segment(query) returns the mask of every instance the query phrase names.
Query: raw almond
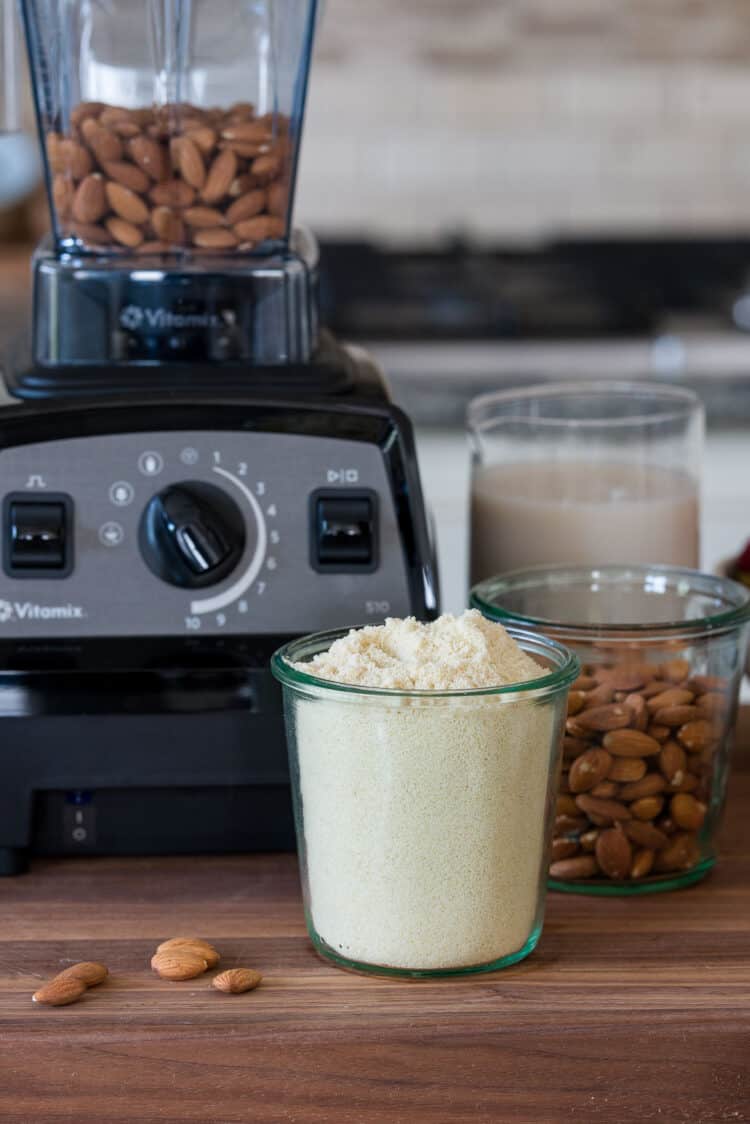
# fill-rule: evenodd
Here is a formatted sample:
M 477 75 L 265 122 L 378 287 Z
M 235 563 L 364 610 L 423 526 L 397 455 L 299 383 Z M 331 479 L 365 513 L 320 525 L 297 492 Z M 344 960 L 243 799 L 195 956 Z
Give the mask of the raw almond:
M 661 709 L 670 707 L 687 705 L 692 703 L 694 698 L 693 692 L 680 687 L 673 687 L 651 697 L 647 702 L 648 709 L 653 713 Z
M 121 218 L 127 222 L 136 225 L 144 223 L 150 218 L 148 208 L 140 196 L 122 184 L 110 181 L 106 186 L 106 196 L 112 210 Z
M 601 831 L 596 843 L 595 853 L 598 864 L 607 876 L 614 879 L 623 879 L 629 876 L 632 859 L 632 847 L 626 836 L 620 829 L 614 828 Z
M 645 731 L 647 727 L 649 718 L 646 702 L 643 696 L 637 693 L 631 693 L 626 695 L 623 701 L 633 712 L 634 718 L 632 724 L 633 728 L 641 732 Z
M 690 670 L 690 666 L 687 660 L 679 658 L 675 658 L 662 664 L 661 671 L 662 676 L 671 682 L 680 683 L 689 677 Z
M 255 182 L 259 186 L 264 186 L 269 184 L 280 176 L 282 169 L 282 160 L 279 156 L 271 154 L 261 155 L 254 159 L 251 168 L 251 174 Z
M 677 737 L 680 743 L 691 753 L 700 752 L 710 746 L 714 738 L 714 731 L 711 723 L 707 719 L 690 720 L 678 730 Z
M 633 857 L 630 872 L 630 878 L 635 880 L 647 877 L 650 873 L 653 867 L 656 853 L 652 850 L 643 848 L 637 851 Z
M 201 194 L 203 199 L 208 204 L 217 203 L 226 196 L 237 172 L 237 158 L 231 150 L 226 150 L 218 154 L 210 166 Z
M 589 748 L 589 744 L 585 741 L 581 739 L 566 735 L 563 739 L 563 756 L 565 760 L 571 760 L 579 756 Z
M 127 161 L 112 161 L 103 165 L 106 175 L 112 180 L 128 188 L 132 191 L 143 195 L 148 191 L 151 182 L 147 174 L 139 166 Z
M 598 864 L 593 854 L 584 854 L 561 860 L 551 864 L 549 872 L 551 877 L 565 881 L 591 877 L 598 873 Z
M 582 673 L 572 684 L 571 690 L 589 691 L 595 687 L 598 681 L 593 676 Z
M 106 107 L 103 102 L 93 101 L 85 101 L 79 103 L 71 110 L 70 117 L 71 124 L 74 126 L 80 126 L 87 117 L 97 117 Z
M 201 229 L 194 232 L 193 237 L 194 244 L 199 247 L 209 249 L 228 249 L 237 246 L 237 239 L 232 232 L 226 229 L 218 228 L 211 229 Z
M 152 254 L 160 254 L 169 252 L 173 247 L 166 243 L 155 239 L 153 240 L 145 241 L 135 248 L 136 254 L 140 256 Z
M 87 986 L 85 982 L 72 976 L 65 976 L 61 974 L 45 984 L 32 995 L 33 1002 L 43 1005 L 52 1006 L 61 1006 L 70 1004 L 80 999 L 87 990 Z
M 661 812 L 664 805 L 664 798 L 659 795 L 652 795 L 635 800 L 630 806 L 630 810 L 634 818 L 643 821 L 653 821 Z
M 260 215 L 253 218 L 244 220 L 234 226 L 234 230 L 241 241 L 254 245 L 269 239 L 282 238 L 285 228 L 282 221 L 270 215 Z
M 613 702 L 615 693 L 615 688 L 605 681 L 600 683 L 593 689 L 586 693 L 586 709 L 603 706 Z
M 591 817 L 596 816 L 605 821 L 629 820 L 631 816 L 630 810 L 623 804 L 617 801 L 593 797 L 587 794 L 581 794 L 576 797 L 576 804 L 581 810 Z
M 157 952 L 151 959 L 151 967 L 161 978 L 177 981 L 192 979 L 204 973 L 208 966 L 206 959 L 198 952 L 187 946 Z
M 624 704 L 610 704 L 610 705 L 595 707 L 584 711 L 574 719 L 584 730 L 599 731 L 611 731 L 626 727 L 632 719 L 633 713 L 631 709 Z
M 71 228 L 71 232 L 85 244 L 100 245 L 106 244 L 109 240 L 108 232 L 105 228 L 97 224 L 72 223 Z
M 149 193 L 149 197 L 156 205 L 183 208 L 189 207 L 195 199 L 195 190 L 182 180 L 174 179 L 153 185 Z
M 572 816 L 564 813 L 556 815 L 554 827 L 555 835 L 571 834 L 575 834 L 585 829 L 587 825 L 586 817 L 582 815 Z
M 688 722 L 701 717 L 700 712 L 696 706 L 692 705 L 680 705 L 661 708 L 653 713 L 653 720 L 656 725 L 671 727 L 680 726 Z
M 707 810 L 706 805 L 699 801 L 689 793 L 682 793 L 674 795 L 670 803 L 670 816 L 677 826 L 689 831 L 696 831 L 700 829 L 704 822 Z
M 597 669 L 602 681 L 609 683 L 615 691 L 634 692 L 641 688 L 651 676 L 648 669 L 639 664 L 635 665 L 622 664 L 614 668 Z
M 670 872 L 691 869 L 700 859 L 700 849 L 696 837 L 692 834 L 683 832 L 674 835 L 665 848 L 658 852 L 655 858 L 654 869 L 658 872 Z
M 249 968 L 233 968 L 218 974 L 211 982 L 213 987 L 226 994 L 239 994 L 255 989 L 262 981 L 262 974 Z
M 657 851 L 668 845 L 668 835 L 652 824 L 636 820 L 631 820 L 622 825 L 627 837 L 642 847 Z
M 582 849 L 587 852 L 594 852 L 596 843 L 599 834 L 598 830 L 592 829 L 582 834 L 578 837 L 578 841 Z
M 186 130 L 187 135 L 200 150 L 205 155 L 209 155 L 216 145 L 217 137 L 215 130 L 208 126 L 204 125 Z
M 253 121 L 234 124 L 222 130 L 221 135 L 222 139 L 229 141 L 252 142 L 257 143 L 270 142 L 271 134 L 266 125 Z
M 168 207 L 156 207 L 152 212 L 150 217 L 151 225 L 158 239 L 164 242 L 174 244 L 182 244 L 185 239 L 185 227 L 179 216 Z
M 616 782 L 632 783 L 638 781 L 645 775 L 647 768 L 646 763 L 641 757 L 621 757 L 614 757 L 606 777 Z
M 667 726 L 654 725 L 653 723 L 646 728 L 646 733 L 660 743 L 666 742 L 672 735 L 672 729 Z
M 215 967 L 220 961 L 220 955 L 214 946 L 201 938 L 189 937 L 175 937 L 162 942 L 156 949 L 157 954 L 174 949 L 187 948 L 196 952 L 205 959 L 209 968 Z
M 666 788 L 666 782 L 661 773 L 647 773 L 647 774 L 637 781 L 621 785 L 619 794 L 621 799 L 625 801 L 639 800 L 643 797 L 651 796 L 660 794 Z
M 172 151 L 173 157 L 185 182 L 198 191 L 202 188 L 206 179 L 206 172 L 202 154 L 197 145 L 188 137 L 180 137 L 173 140 Z
M 670 739 L 662 746 L 659 756 L 659 767 L 662 774 L 670 785 L 680 784 L 684 776 L 686 767 L 686 755 L 684 750 L 678 742 Z
M 122 142 L 119 137 L 107 128 L 102 126 L 95 120 L 88 117 L 81 125 L 81 132 L 88 146 L 101 166 L 108 162 L 121 160 L 123 152 Z
M 608 780 L 600 781 L 594 788 L 589 790 L 591 795 L 598 798 L 604 798 L 609 799 L 618 796 L 620 787 L 618 784 Z
M 666 792 L 671 794 L 696 792 L 700 786 L 700 781 L 697 775 L 687 771 L 666 788 Z
M 556 799 L 556 814 L 561 815 L 578 816 L 578 809 L 572 796 L 565 794 L 559 794 Z
M 576 854 L 579 848 L 577 840 L 563 837 L 559 837 L 552 840 L 551 857 L 551 861 L 556 862 L 571 857 Z
M 78 181 L 91 172 L 94 166 L 92 159 L 88 151 L 81 144 L 71 139 L 59 139 L 59 142 L 53 145 L 54 156 L 50 156 L 50 165 L 53 172 L 61 172 L 70 176 L 73 180 Z
M 71 210 L 74 194 L 74 186 L 71 178 L 64 173 L 58 173 L 54 175 L 52 182 L 52 197 L 55 210 L 59 219 L 65 220 L 69 217 Z
M 257 189 L 240 196 L 230 205 L 226 212 L 226 221 L 230 226 L 243 220 L 254 217 L 262 211 L 266 203 L 266 191 Z M 578 710 L 571 710 L 571 705 L 575 706 L 579 699 L 581 704 L 576 709 L 582 709 L 584 701 L 583 693 L 570 693 L 568 700 L 568 714 L 575 714 Z M 574 698 L 574 694 L 578 696 L 578 699 Z
M 574 760 L 570 768 L 569 782 L 572 793 L 583 793 L 596 786 L 606 777 L 612 762 L 612 757 L 606 750 L 599 748 L 591 748 Z
M 197 229 L 207 229 L 219 227 L 224 224 L 224 216 L 222 212 L 216 208 L 197 205 L 199 206 L 188 207 L 183 214 L 184 221 L 191 227 Z
M 141 135 L 131 139 L 128 143 L 128 150 L 132 158 L 141 170 L 152 180 L 158 183 L 168 179 L 170 172 L 170 162 L 165 148 L 153 139 Z
M 648 757 L 660 753 L 660 743 L 647 734 L 640 731 L 629 729 L 610 729 L 602 740 L 604 746 L 613 756 L 636 757 Z
M 56 978 L 66 977 L 71 977 L 82 982 L 88 987 L 93 987 L 102 983 L 108 977 L 108 970 L 106 966 L 99 962 L 79 962 L 61 971 Z
M 643 687 L 640 693 L 647 699 L 648 699 L 663 692 L 671 686 L 669 682 L 659 679 L 654 679 Z
M 114 240 L 119 243 L 129 248 L 136 248 L 143 240 L 143 233 L 140 228 L 122 218 L 115 216 L 111 216 L 106 222 L 107 229 Z
M 82 223 L 96 223 L 107 212 L 108 208 L 104 178 L 98 173 L 93 173 L 86 176 L 79 184 L 73 197 L 72 206 L 72 215 L 75 220 Z
M 696 704 L 703 716 L 710 717 L 717 715 L 723 715 L 728 708 L 729 704 L 728 698 L 724 695 L 718 692 L 710 692 L 699 696 L 696 700 Z

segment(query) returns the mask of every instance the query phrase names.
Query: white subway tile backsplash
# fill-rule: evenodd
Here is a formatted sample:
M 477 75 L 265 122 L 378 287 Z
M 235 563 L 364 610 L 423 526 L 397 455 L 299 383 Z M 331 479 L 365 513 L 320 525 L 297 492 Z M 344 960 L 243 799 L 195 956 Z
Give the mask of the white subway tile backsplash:
M 558 231 L 705 228 L 728 229 L 750 225 L 750 21 L 744 0 L 399 0 L 328 0 L 311 86 L 307 129 L 301 169 L 298 214 L 322 231 L 372 230 L 385 236 L 430 238 L 460 228 L 489 238 L 528 238 Z

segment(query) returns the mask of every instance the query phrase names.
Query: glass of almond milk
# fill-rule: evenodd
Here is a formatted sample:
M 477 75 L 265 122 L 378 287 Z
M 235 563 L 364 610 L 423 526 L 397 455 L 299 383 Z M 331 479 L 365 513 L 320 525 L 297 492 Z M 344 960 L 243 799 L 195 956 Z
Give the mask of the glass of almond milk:
M 526 679 L 487 688 L 410 690 L 332 681 L 308 670 L 321 655 L 367 630 L 325 632 L 290 643 L 274 655 L 272 668 L 283 689 L 300 869 L 308 930 L 316 951 L 343 968 L 414 977 L 492 970 L 515 963 L 535 949 L 542 928 L 546 876 L 568 687 L 577 674 L 577 661 L 563 646 L 527 632 L 509 629 L 503 633 L 517 649 L 515 665 Z M 468 618 L 473 630 L 478 612 L 442 619 L 427 627 L 412 620 L 385 623 L 407 626 L 405 643 L 424 672 L 430 665 L 422 631 L 449 621 L 442 634 Z M 434 679 L 441 683 L 445 667 L 480 663 L 483 638 L 461 636 Z M 400 677 L 386 647 L 376 659 L 379 683 Z M 342 658 L 335 673 L 361 679 L 356 667 Z
M 578 382 L 545 385 L 484 395 L 470 402 L 467 419 L 472 454 L 470 571 L 472 584 L 504 572 L 538 564 L 599 565 L 617 563 L 671 564 L 695 568 L 699 566 L 699 490 L 705 413 L 698 398 L 688 390 L 649 383 Z

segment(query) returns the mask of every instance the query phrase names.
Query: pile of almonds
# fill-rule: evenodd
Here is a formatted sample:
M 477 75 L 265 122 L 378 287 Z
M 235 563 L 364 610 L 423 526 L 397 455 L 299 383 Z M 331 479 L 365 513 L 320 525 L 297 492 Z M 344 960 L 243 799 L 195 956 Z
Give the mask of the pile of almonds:
M 215 947 L 201 938 L 177 937 L 161 942 L 151 960 L 151 967 L 161 978 L 178 981 L 193 979 L 219 964 L 220 956 Z M 108 976 L 107 966 L 97 962 L 81 962 L 63 970 L 36 991 L 32 998 L 35 1003 L 48 1006 L 66 1006 L 80 999 L 88 989 L 102 983 Z M 255 989 L 262 980 L 262 974 L 250 968 L 232 968 L 217 974 L 211 981 L 212 987 L 225 994 L 239 994 Z
M 263 242 L 284 236 L 291 170 L 291 148 L 287 119 L 281 115 L 256 116 L 250 103 L 237 103 L 228 109 L 204 109 L 188 103 L 133 109 L 86 101 L 73 108 L 68 133 L 47 133 L 47 152 L 51 176 L 53 202 L 62 233 L 76 236 L 85 246 L 98 249 L 117 248 L 148 254 L 188 247 L 198 251 L 251 251 Z
M 217 966 L 220 960 L 220 955 L 214 946 L 201 938 L 177 937 L 161 942 L 151 960 L 151 967 L 161 978 L 177 981 L 192 979 Z M 263 975 L 253 969 L 243 968 L 236 968 L 222 971 L 210 981 L 213 987 L 226 994 L 238 994 L 252 990 L 260 984 Z
M 636 880 L 690 870 L 703 856 L 699 835 L 709 807 L 717 754 L 726 746 L 732 707 L 729 681 L 713 675 L 692 675 L 689 661 L 677 658 L 658 664 L 639 663 L 586 665 L 570 691 L 563 749 L 563 772 L 557 803 L 550 876 L 559 881 L 586 879 Z

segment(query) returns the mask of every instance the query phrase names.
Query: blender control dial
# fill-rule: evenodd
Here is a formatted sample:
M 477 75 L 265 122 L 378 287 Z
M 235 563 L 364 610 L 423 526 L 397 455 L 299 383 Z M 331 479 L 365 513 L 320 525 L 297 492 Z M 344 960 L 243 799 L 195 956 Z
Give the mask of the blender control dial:
M 195 589 L 217 584 L 233 571 L 242 557 L 247 541 L 246 527 L 242 512 L 232 497 L 216 485 L 195 481 L 169 485 L 150 500 L 142 516 L 139 531 L 140 548 L 148 566 L 157 577 L 175 586 Z

